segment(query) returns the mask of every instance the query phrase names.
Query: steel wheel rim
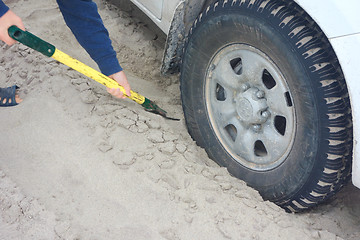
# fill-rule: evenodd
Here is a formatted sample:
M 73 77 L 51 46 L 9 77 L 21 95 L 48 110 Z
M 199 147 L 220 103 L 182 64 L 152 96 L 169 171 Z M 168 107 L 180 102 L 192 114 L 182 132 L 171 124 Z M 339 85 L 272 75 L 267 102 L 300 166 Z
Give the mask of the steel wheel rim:
M 257 48 L 244 44 L 233 44 L 225 47 L 217 52 L 211 60 L 206 73 L 205 95 L 207 110 L 211 124 L 219 141 L 226 150 L 237 162 L 250 169 L 258 171 L 269 171 L 281 165 L 288 156 L 294 141 L 296 121 L 294 105 L 288 85 L 280 70 L 268 56 Z

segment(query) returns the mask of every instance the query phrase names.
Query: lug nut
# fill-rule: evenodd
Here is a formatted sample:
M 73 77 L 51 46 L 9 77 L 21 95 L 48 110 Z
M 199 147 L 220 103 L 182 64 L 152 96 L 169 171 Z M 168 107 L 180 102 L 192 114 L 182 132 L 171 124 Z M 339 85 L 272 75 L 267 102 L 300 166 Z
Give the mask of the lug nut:
M 261 90 L 260 89 L 257 93 L 256 91 L 256 97 L 259 99 L 264 98 L 265 94 L 265 92 Z
M 261 129 L 261 125 L 257 124 L 256 124 L 252 126 L 252 129 L 256 132 L 257 132 Z
M 247 91 L 250 87 L 248 83 L 245 83 L 241 85 L 241 89 L 243 92 Z
M 261 114 L 262 117 L 267 119 L 268 118 L 270 117 L 270 112 L 268 111 L 263 111 Z

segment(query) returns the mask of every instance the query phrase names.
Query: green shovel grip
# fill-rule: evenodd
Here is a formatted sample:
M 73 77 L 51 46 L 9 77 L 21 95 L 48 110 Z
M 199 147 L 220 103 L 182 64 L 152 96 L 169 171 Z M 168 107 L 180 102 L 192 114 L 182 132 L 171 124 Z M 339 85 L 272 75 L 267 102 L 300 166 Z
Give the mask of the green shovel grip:
M 17 27 L 18 26 L 12 25 L 14 26 L 9 27 L 8 32 L 10 37 L 27 46 L 49 57 L 50 57 L 54 54 L 56 47 L 47 42 L 30 33 L 31 32 L 24 31 Z

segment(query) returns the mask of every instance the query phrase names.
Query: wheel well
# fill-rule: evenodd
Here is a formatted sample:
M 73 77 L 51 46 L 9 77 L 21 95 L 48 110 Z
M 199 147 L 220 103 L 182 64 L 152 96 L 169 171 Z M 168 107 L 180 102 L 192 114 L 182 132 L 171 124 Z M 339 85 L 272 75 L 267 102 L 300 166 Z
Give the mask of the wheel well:
M 208 6 L 218 0 L 187 0 L 180 3 L 175 10 L 174 14 L 167 37 L 166 45 L 162 62 L 161 73 L 165 75 L 178 73 L 180 69 L 181 59 L 185 40 L 192 25 L 195 20 L 202 11 Z

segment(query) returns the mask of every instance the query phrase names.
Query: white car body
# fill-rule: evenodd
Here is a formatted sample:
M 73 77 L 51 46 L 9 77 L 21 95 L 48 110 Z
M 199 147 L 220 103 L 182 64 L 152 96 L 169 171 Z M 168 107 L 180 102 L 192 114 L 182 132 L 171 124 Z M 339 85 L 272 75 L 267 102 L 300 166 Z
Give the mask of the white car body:
M 354 185 L 360 188 L 360 144 L 358 143 L 360 140 L 360 75 L 357 68 L 359 63 L 358 55 L 360 54 L 360 15 L 357 10 L 360 9 L 360 0 L 295 0 L 317 23 L 321 28 L 328 38 L 339 59 L 346 81 L 350 97 L 352 110 L 353 124 L 353 159 L 352 180 Z M 152 19 L 158 26 L 166 35 L 169 31 L 174 12 L 176 8 L 183 0 L 130 0 L 136 5 Z

